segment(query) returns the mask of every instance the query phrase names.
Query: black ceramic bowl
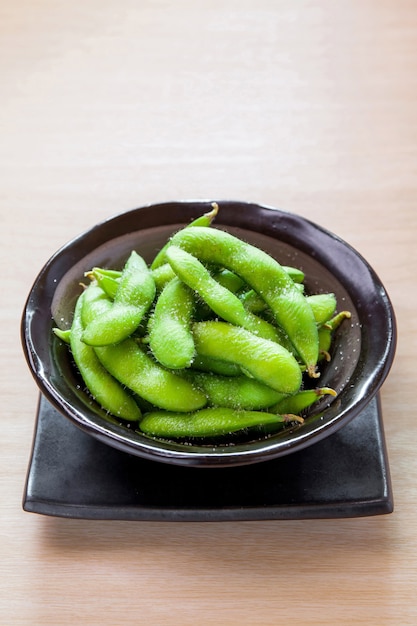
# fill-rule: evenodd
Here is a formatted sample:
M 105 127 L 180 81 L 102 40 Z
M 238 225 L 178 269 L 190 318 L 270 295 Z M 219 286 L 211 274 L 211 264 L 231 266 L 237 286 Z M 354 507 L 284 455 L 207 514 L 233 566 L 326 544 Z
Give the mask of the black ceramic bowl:
M 232 437 L 229 442 L 206 445 L 159 440 L 137 433 L 123 425 L 109 422 L 103 412 L 84 391 L 71 360 L 68 348 L 51 332 L 54 326 L 68 327 L 83 274 L 94 266 L 121 267 L 131 250 L 136 249 L 149 263 L 171 234 L 211 208 L 211 201 L 179 201 L 146 206 L 123 213 L 97 225 L 65 245 L 47 262 L 37 277 L 29 294 L 22 317 L 22 343 L 27 361 L 42 394 L 63 414 L 83 430 L 102 441 L 123 451 L 152 460 L 175 464 L 204 467 L 243 465 L 268 460 L 300 450 L 332 434 L 358 415 L 379 390 L 390 369 L 394 356 L 396 340 L 395 318 L 389 298 L 377 275 L 369 265 L 352 247 L 330 232 L 299 216 L 270 207 L 235 201 L 218 201 L 220 209 L 213 227 L 224 229 L 265 250 L 284 264 L 299 267 L 306 275 L 306 288 L 310 293 L 335 292 L 339 310 L 348 309 L 353 316 L 341 325 L 335 337 L 332 361 L 323 366 L 319 383 L 334 388 L 338 394 L 334 399 L 320 401 L 302 425 L 267 436 L 246 435 L 246 439 Z

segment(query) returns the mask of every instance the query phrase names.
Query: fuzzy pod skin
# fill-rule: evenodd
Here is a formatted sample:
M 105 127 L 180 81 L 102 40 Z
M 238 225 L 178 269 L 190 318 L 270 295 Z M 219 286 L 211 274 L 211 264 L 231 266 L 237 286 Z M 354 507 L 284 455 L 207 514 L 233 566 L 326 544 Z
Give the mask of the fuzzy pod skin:
M 95 267 L 89 272 L 87 272 L 87 276 L 94 278 L 112 300 L 114 299 L 118 288 L 122 272 L 117 270 L 111 270 Z M 175 274 L 168 262 L 151 271 L 152 276 L 155 282 L 156 291 L 160 292 L 163 288 L 175 275 Z
M 209 227 L 217 215 L 219 208 L 216 202 L 212 202 L 212 209 L 208 212 L 198 217 L 189 223 L 185 228 L 194 227 L 201 227 L 205 228 Z M 170 239 L 161 249 L 158 253 L 154 258 L 151 264 L 151 269 L 156 270 L 166 262 L 165 255 L 167 249 L 170 245 Z
M 329 320 L 334 314 L 336 310 L 337 301 L 334 293 L 321 293 L 307 296 L 306 298 L 312 309 L 315 320 L 317 325 L 320 326 Z
M 193 333 L 197 354 L 216 359 L 221 359 L 236 364 L 251 376 L 278 392 L 288 394 L 294 393 L 299 390 L 302 380 L 301 368 L 294 356 L 279 344 L 257 336 L 243 328 L 238 327 L 226 322 L 213 321 L 198 322 L 193 325 Z
M 218 406 L 236 409 L 253 410 L 258 410 L 267 408 L 271 406 L 286 397 L 283 393 L 278 392 L 254 379 L 248 377 L 244 375 L 234 376 L 235 377 L 217 375 L 210 373 L 194 372 L 191 380 L 206 394 L 209 405 Z
M 245 282 L 238 276 L 234 273 L 229 270 L 225 269 L 221 269 L 213 274 L 213 278 L 221 285 L 226 288 L 233 293 L 236 293 L 245 286 Z
M 163 264 L 154 269 L 151 269 L 151 273 L 155 282 L 157 292 L 160 292 L 170 280 L 175 277 L 175 274 L 168 262 Z
M 329 351 L 331 348 L 333 338 L 333 334 L 343 321 L 351 318 L 351 313 L 345 310 L 338 313 L 331 319 L 324 323 L 318 330 L 319 340 L 319 358 L 330 361 L 331 357 Z
M 218 437 L 249 428 L 267 426 L 281 426 L 289 421 L 287 416 L 276 415 L 260 411 L 245 411 L 221 407 L 223 408 L 206 408 L 187 415 L 173 412 L 156 411 L 145 414 L 139 424 L 140 431 L 152 436 L 166 438 Z
M 119 284 L 121 275 L 121 271 L 111 270 L 103 268 L 95 267 L 90 271 L 85 274 L 93 281 L 96 281 L 97 285 L 101 287 L 110 300 L 114 300 Z
M 129 421 L 137 421 L 141 416 L 141 411 L 131 395 L 102 365 L 96 355 L 94 349 L 83 342 L 81 338 L 83 333 L 82 310 L 84 305 L 85 291 L 79 297 L 76 304 L 70 335 L 70 346 L 74 360 L 86 386 L 92 396 L 100 406 L 114 416 Z
M 203 392 L 193 386 L 193 384 L 173 372 L 162 367 L 142 349 L 134 339 L 129 338 L 120 343 L 96 348 L 95 351 L 102 365 L 122 384 L 142 398 L 157 407 L 170 411 L 187 412 L 196 410 L 205 406 L 207 401 Z
M 191 365 L 191 369 L 208 373 L 218 374 L 227 377 L 232 377 L 241 375 L 242 371 L 239 365 L 217 358 L 213 358 L 199 354 L 196 354 Z
M 81 310 L 82 322 L 84 328 L 96 318 L 101 316 L 111 309 L 112 303 L 108 295 L 99 284 L 93 282 L 83 291 L 83 305 Z
M 260 336 L 274 341 L 278 341 L 278 334 L 274 326 L 268 322 L 247 311 L 239 298 L 226 287 L 213 278 L 205 266 L 193 255 L 172 244 L 166 251 L 166 258 L 179 278 L 200 296 L 213 312 L 224 320 L 242 327 Z
M 311 307 L 288 274 L 278 262 L 265 252 L 220 229 L 196 227 L 177 232 L 171 239 L 171 244 L 178 246 L 195 256 L 204 263 L 209 262 L 225 267 L 236 273 L 261 296 L 272 310 L 276 320 L 288 336 L 305 365 L 310 376 L 317 377 L 316 368 L 319 352 L 317 325 Z
M 325 387 L 321 388 L 301 390 L 297 393 L 291 396 L 285 397 L 278 402 L 270 409 L 272 412 L 285 413 L 293 413 L 298 414 L 311 406 L 321 398 L 326 395 L 334 397 L 338 394 L 331 388 Z
M 86 327 L 83 334 L 83 341 L 89 345 L 96 347 L 120 342 L 127 338 L 136 330 L 152 304 L 156 291 L 155 282 L 144 260 L 138 254 L 133 251 L 128 259 L 122 272 L 112 306 L 100 316 L 92 320 Z
M 191 328 L 194 305 L 194 296 L 190 289 L 181 281 L 176 276 L 165 286 L 156 301 L 155 307 L 149 322 L 149 346 L 155 358 L 164 366 L 171 369 L 188 368 L 192 363 L 195 353 L 194 341 Z

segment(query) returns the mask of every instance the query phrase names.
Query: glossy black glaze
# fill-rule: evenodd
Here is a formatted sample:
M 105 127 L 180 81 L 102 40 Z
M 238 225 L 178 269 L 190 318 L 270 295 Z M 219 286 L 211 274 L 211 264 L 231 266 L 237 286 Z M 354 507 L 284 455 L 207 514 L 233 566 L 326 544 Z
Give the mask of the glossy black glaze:
M 256 204 L 233 201 L 218 201 L 220 208 L 215 224 L 266 250 L 284 264 L 296 265 L 305 271 L 307 288 L 314 293 L 318 290 L 335 292 L 340 309 L 347 308 L 352 312 L 352 321 L 343 323 L 337 335 L 336 348 L 331 363 L 323 368 L 319 384 L 335 387 L 339 396 L 329 404 L 327 399 L 320 403 L 302 427 L 267 438 L 238 442 L 231 446 L 182 445 L 178 443 L 154 440 L 135 433 L 123 426 L 106 421 L 104 415 L 77 386 L 79 382 L 72 367 L 67 348 L 52 335 L 52 310 L 56 320 L 64 327 L 70 325 L 71 313 L 83 273 L 95 265 L 121 266 L 134 246 L 149 262 L 172 232 L 211 208 L 211 201 L 182 201 L 147 206 L 120 214 L 94 227 L 61 248 L 46 264 L 36 279 L 28 297 L 23 314 L 21 327 L 23 348 L 30 368 L 41 391 L 56 408 L 86 432 L 120 450 L 149 459 L 177 465 L 216 467 L 251 464 L 276 458 L 303 449 L 335 432 L 359 414 L 379 390 L 389 371 L 394 357 L 396 341 L 395 317 L 389 298 L 378 276 L 361 255 L 340 238 L 308 220 L 284 211 Z
M 173 466 L 140 458 L 117 450 L 82 432 L 56 411 L 45 398 L 41 397 L 36 427 L 33 450 L 23 502 L 25 511 L 48 515 L 76 518 L 164 521 L 219 521 L 358 517 L 392 513 L 393 507 L 390 478 L 378 397 L 374 398 L 358 416 L 338 432 L 315 445 L 281 458 L 250 466 L 210 469 Z

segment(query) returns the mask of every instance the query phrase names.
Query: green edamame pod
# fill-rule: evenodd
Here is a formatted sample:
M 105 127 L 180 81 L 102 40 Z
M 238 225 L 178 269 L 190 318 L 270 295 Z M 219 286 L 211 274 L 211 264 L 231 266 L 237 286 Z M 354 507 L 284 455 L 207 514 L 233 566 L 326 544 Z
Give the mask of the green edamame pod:
M 283 426 L 287 423 L 294 420 L 301 421 L 296 416 L 276 415 L 266 412 L 237 410 L 223 407 L 221 408 L 205 408 L 187 415 L 179 413 L 158 411 L 147 413 L 142 419 L 139 424 L 140 431 L 152 436 L 165 438 L 214 437 L 225 435 L 245 429 L 270 425 Z
M 213 274 L 214 279 L 234 293 L 238 292 L 247 286 L 245 282 L 241 277 L 227 269 L 223 269 Z M 253 289 L 245 290 L 239 297 L 247 310 L 253 313 L 263 312 L 267 306 L 265 302 Z M 295 268 L 288 266 L 283 266 L 283 268 L 289 275 L 299 290 L 304 291 L 304 286 L 302 283 L 305 277 L 304 272 Z
M 286 396 L 256 380 L 243 375 L 233 377 L 216 375 L 211 373 L 193 372 L 192 381 L 204 392 L 208 399 L 209 405 L 219 406 L 237 409 L 254 410 L 263 409 L 271 406 Z
M 202 391 L 194 387 L 191 383 L 175 373 L 165 369 L 153 360 L 131 337 L 121 343 L 95 348 L 95 352 L 103 366 L 121 383 L 138 395 L 155 406 L 166 410 L 183 412 L 194 411 L 206 405 L 207 401 Z
M 208 212 L 197 218 L 185 227 L 186 228 L 197 226 L 200 227 L 209 227 L 216 216 L 219 208 L 217 203 L 213 202 L 211 211 Z M 154 270 L 166 262 L 165 259 L 165 253 L 170 244 L 169 240 L 158 253 L 151 264 L 151 269 Z
M 103 366 L 98 359 L 93 348 L 84 343 L 81 338 L 83 333 L 82 312 L 86 291 L 79 296 L 76 305 L 70 335 L 70 346 L 74 360 L 87 388 L 92 396 L 102 408 L 117 417 L 130 421 L 137 421 L 141 416 L 141 411 L 132 397 L 123 386 L 119 384 Z
M 330 320 L 329 320 L 319 328 L 318 332 L 319 336 L 319 342 L 320 358 L 328 361 L 332 360 L 329 351 L 331 347 L 332 339 L 334 331 L 336 330 L 345 319 L 350 319 L 351 315 L 350 311 L 342 311 L 337 314 Z
M 268 306 L 264 299 L 256 292 L 252 289 L 251 289 L 244 292 L 239 296 L 246 309 L 251 312 L 256 314 L 261 313 L 268 309 Z M 302 283 L 298 283 L 294 283 L 295 288 L 299 290 L 303 295 L 304 291 L 304 286 Z
M 193 325 L 193 333 L 197 354 L 216 359 L 221 359 L 238 365 L 259 381 L 279 392 L 291 394 L 299 390 L 302 380 L 302 376 L 300 366 L 292 354 L 279 344 L 260 337 L 245 329 L 225 322 L 215 321 L 198 322 Z
M 322 293 L 304 296 L 311 307 L 316 324 L 321 325 L 331 318 L 335 311 L 336 307 L 336 296 L 332 293 Z M 254 313 L 259 313 L 263 311 L 267 308 L 267 305 L 263 298 L 253 290 L 250 290 L 241 295 L 241 300 L 246 309 Z M 303 287 L 301 284 L 297 283 L 294 285 L 298 288 Z
M 149 322 L 149 346 L 154 356 L 163 365 L 171 369 L 177 369 L 189 367 L 193 359 L 195 352 L 194 340 L 191 330 L 191 318 L 194 307 L 194 296 L 190 289 L 180 280 L 176 276 L 165 286 L 157 299 L 154 310 Z
M 224 287 L 212 277 L 207 269 L 196 257 L 172 244 L 166 251 L 166 258 L 179 278 L 193 290 L 197 292 L 207 305 L 220 317 L 224 320 L 242 327 L 260 336 L 274 341 L 278 340 L 277 330 L 270 323 L 257 317 L 245 309 L 239 298 L 228 289 Z
M 86 272 L 87 277 L 92 272 L 93 276 L 96 271 L 103 275 L 104 275 L 110 278 L 114 278 L 116 279 L 120 278 L 122 274 L 122 270 L 118 270 L 109 268 L 105 268 L 97 267 L 95 266 L 90 272 Z
M 138 253 L 132 251 L 123 269 L 120 279 L 119 287 L 115 295 L 115 302 L 117 303 L 130 305 L 144 302 L 144 304 L 147 308 L 149 300 L 152 300 L 155 295 L 155 284 L 153 278 L 145 261 Z
M 213 278 L 221 285 L 233 293 L 236 293 L 245 286 L 244 281 L 238 276 L 229 270 L 221 269 L 213 272 Z M 196 307 L 194 316 L 196 321 L 201 321 L 213 318 L 214 314 L 213 310 L 199 297 L 196 301 Z
M 62 330 L 64 329 L 56 328 L 57 327 L 53 328 L 53 333 L 60 339 L 65 343 L 70 344 L 70 337 L 71 333 L 70 329 Z
M 267 307 L 265 300 L 255 291 L 252 289 L 250 289 L 240 295 L 240 298 L 245 308 L 253 313 L 262 313 Z
M 151 273 L 154 279 L 157 292 L 161 291 L 167 283 L 175 277 L 175 273 L 169 263 L 165 263 L 154 269 L 151 269 Z
M 327 386 L 322 388 L 301 390 L 297 393 L 291 396 L 288 396 L 282 399 L 275 404 L 269 410 L 275 413 L 293 413 L 298 414 L 314 404 L 316 402 L 323 396 L 328 395 L 335 397 L 337 395 L 335 391 Z
M 217 374 L 228 377 L 242 375 L 242 370 L 237 364 L 225 361 L 221 359 L 204 356 L 200 354 L 196 354 L 191 365 L 192 369 L 205 372 Z
M 328 321 L 335 313 L 337 303 L 336 298 L 334 293 L 321 293 L 307 296 L 306 298 L 312 309 L 316 324 L 321 325 Z
M 117 291 L 120 283 L 121 271 L 111 270 L 103 269 L 105 268 L 94 267 L 92 270 L 86 273 L 86 276 L 89 277 L 92 281 L 96 281 L 97 283 L 111 300 L 114 300 Z
M 226 288 L 233 293 L 238 292 L 241 288 L 245 286 L 245 282 L 236 274 L 226 269 L 222 269 L 213 274 L 213 278 L 221 285 Z
M 303 271 L 298 268 L 296 268 L 292 266 L 282 265 L 282 267 L 287 273 L 293 281 L 294 283 L 299 284 L 303 283 L 305 279 L 305 275 Z
M 81 311 L 82 323 L 85 328 L 93 320 L 101 316 L 111 309 L 112 303 L 108 295 L 101 287 L 98 283 L 93 282 L 87 287 L 83 293 L 83 305 Z
M 96 267 L 85 275 L 96 280 L 107 294 L 114 300 L 119 284 L 121 275 L 121 271 L 104 269 Z M 155 282 L 156 290 L 161 292 L 162 288 L 175 276 L 175 274 L 168 262 L 151 271 L 152 276 Z
M 83 334 L 83 341 L 89 345 L 96 346 L 108 345 L 122 341 L 131 335 L 137 328 L 152 304 L 156 291 L 155 282 L 144 260 L 134 250 L 125 264 L 114 299 L 112 307 L 101 316 L 94 319 L 86 327 Z
M 305 365 L 310 376 L 317 377 L 316 366 L 319 352 L 317 327 L 311 307 L 304 296 L 295 286 L 293 281 L 279 263 L 265 252 L 241 240 L 229 233 L 217 229 L 196 227 L 177 232 L 171 239 L 171 244 L 178 246 L 195 256 L 201 261 L 214 263 L 227 268 L 235 272 L 256 291 L 261 295 L 273 312 L 276 320 L 288 336 Z

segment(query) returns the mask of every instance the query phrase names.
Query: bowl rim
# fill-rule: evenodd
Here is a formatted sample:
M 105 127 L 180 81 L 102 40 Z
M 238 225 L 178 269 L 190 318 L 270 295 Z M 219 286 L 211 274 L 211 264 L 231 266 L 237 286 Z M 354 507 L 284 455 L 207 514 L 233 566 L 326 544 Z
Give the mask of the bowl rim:
M 189 199 L 147 204 L 118 213 L 99 222 L 65 243 L 48 259 L 34 280 L 23 309 L 20 328 L 23 351 L 30 370 L 42 394 L 64 415 L 83 430 L 98 439 L 123 451 L 156 461 L 201 467 L 222 467 L 254 463 L 269 460 L 300 450 L 334 433 L 358 415 L 379 390 L 390 371 L 396 350 L 397 332 L 395 315 L 390 298 L 378 275 L 362 255 L 343 239 L 322 226 L 303 216 L 269 205 L 237 200 Z M 48 378 L 47 358 L 52 358 L 46 342 L 35 336 L 34 320 L 45 314 L 45 306 L 50 306 L 50 295 L 54 285 L 58 284 L 68 269 L 92 250 L 120 235 L 127 234 L 126 225 L 133 224 L 132 232 L 158 226 L 174 226 L 186 223 L 210 209 L 214 201 L 219 205 L 220 211 L 214 225 L 255 231 L 280 240 L 300 250 L 331 270 L 334 277 L 353 294 L 359 313 L 365 317 L 372 310 L 374 323 L 361 331 L 367 333 L 366 345 L 371 347 L 366 362 L 361 364 L 363 378 L 357 399 L 333 419 L 325 421 L 313 429 L 297 430 L 297 439 L 265 439 L 248 446 L 213 447 L 183 446 L 147 437 L 135 436 L 125 428 L 116 428 L 104 421 L 98 424 L 62 397 Z M 157 210 L 170 216 L 159 224 L 154 224 Z M 360 283 L 353 280 L 355 275 L 362 277 Z M 335 253 L 339 263 L 333 264 Z

